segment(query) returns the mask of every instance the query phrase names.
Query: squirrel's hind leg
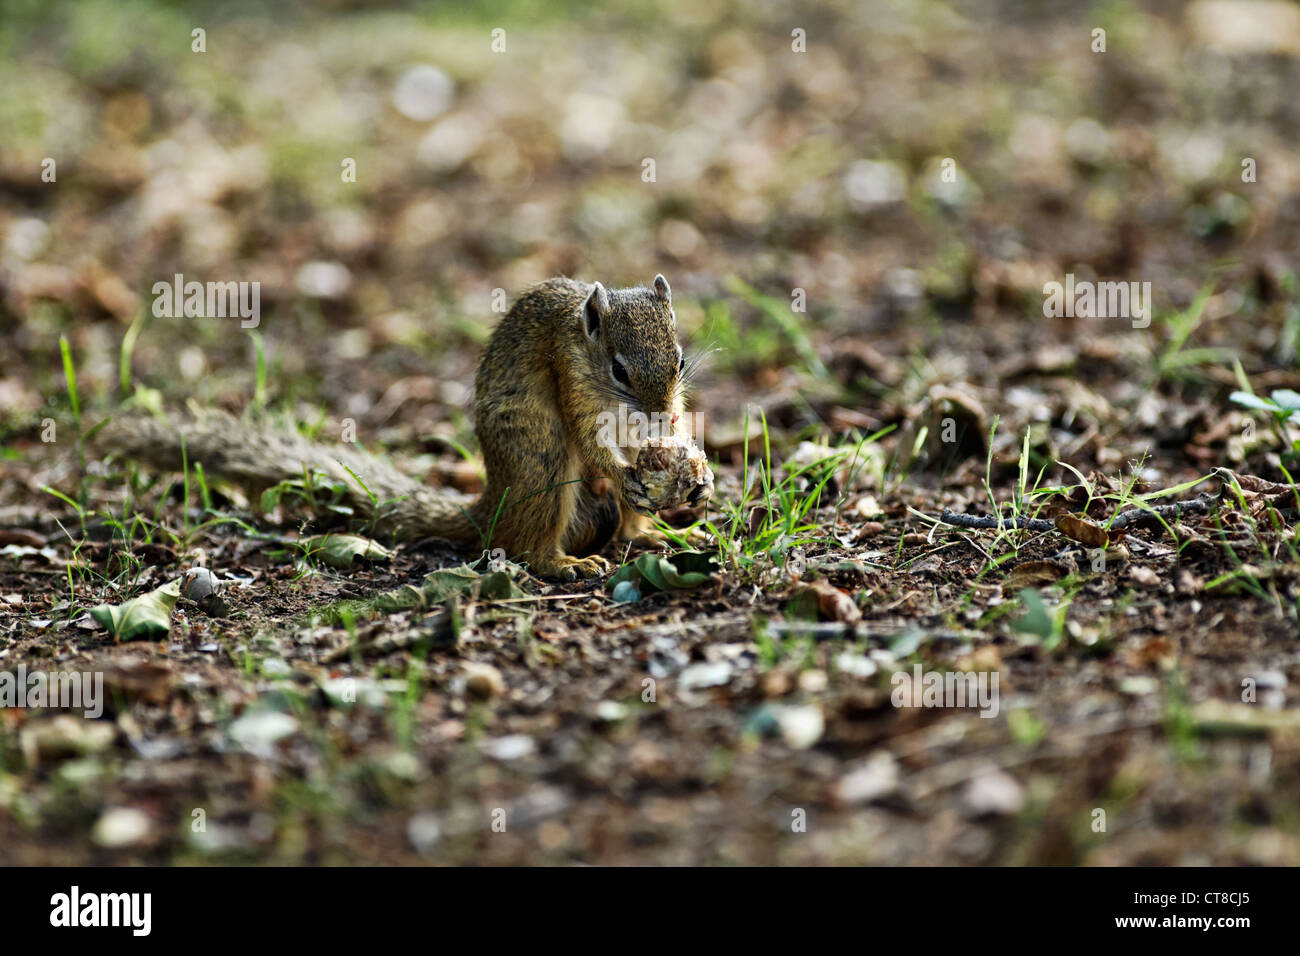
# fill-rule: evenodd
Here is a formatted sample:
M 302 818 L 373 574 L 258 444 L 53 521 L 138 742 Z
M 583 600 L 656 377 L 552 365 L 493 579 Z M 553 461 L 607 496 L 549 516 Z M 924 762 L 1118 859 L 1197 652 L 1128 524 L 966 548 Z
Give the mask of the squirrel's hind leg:
M 562 546 L 566 552 L 579 556 L 586 556 L 598 553 L 613 540 L 620 527 L 620 509 L 614 494 L 607 490 L 602 494 L 595 493 L 590 482 L 578 486 L 573 514 Z
M 567 443 L 562 422 L 557 414 L 499 404 L 480 409 L 478 431 L 489 481 L 480 505 L 484 516 L 492 528 L 491 547 L 502 547 L 513 557 L 525 560 L 536 575 L 572 579 L 597 575 L 608 569 L 608 562 L 597 556 L 578 557 L 568 552 L 571 527 L 576 516 L 580 488 L 579 471 Z
M 571 528 L 577 505 L 577 490 L 574 484 L 561 482 L 543 486 L 544 490 L 518 495 L 511 489 L 505 506 L 499 514 L 493 539 L 512 556 L 526 561 L 533 572 L 541 576 L 573 580 L 602 573 L 608 569 L 608 562 L 597 556 L 578 556 L 568 552 L 565 529 Z

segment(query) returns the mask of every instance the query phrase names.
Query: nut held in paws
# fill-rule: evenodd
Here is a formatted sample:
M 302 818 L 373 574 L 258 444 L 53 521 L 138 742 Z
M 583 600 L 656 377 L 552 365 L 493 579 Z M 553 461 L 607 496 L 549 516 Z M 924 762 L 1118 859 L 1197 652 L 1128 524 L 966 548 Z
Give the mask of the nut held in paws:
M 657 510 L 683 503 L 692 490 L 710 480 L 711 475 L 706 456 L 689 438 L 682 436 L 672 436 L 651 439 L 640 449 L 635 466 L 635 474 Z

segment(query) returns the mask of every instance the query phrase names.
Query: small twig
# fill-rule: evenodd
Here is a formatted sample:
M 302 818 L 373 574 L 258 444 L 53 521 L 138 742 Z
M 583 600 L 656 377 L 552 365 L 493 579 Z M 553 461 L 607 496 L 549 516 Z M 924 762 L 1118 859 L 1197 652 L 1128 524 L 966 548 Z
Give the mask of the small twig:
M 495 598 L 487 599 L 479 598 L 474 603 L 480 603 L 485 605 L 536 602 L 570 599 L 590 598 L 598 596 L 595 591 L 584 593 L 552 595 L 531 595 L 515 598 Z
M 1207 513 L 1217 507 L 1221 499 L 1219 494 L 1206 493 L 1188 501 L 1142 508 L 1131 508 L 1119 513 L 1108 523 L 1100 522 L 1110 530 L 1121 530 L 1135 525 L 1158 524 L 1161 518 L 1178 518 L 1184 515 Z M 957 527 L 986 530 L 1009 528 L 1025 529 L 1033 531 L 1050 531 L 1056 528 L 1054 521 L 1020 516 L 1010 518 L 1006 517 L 959 514 L 946 509 L 939 515 L 939 521 Z
M 939 517 L 939 521 L 950 525 L 972 529 L 993 530 L 1008 528 L 1026 529 L 1033 531 L 1050 531 L 1055 529 L 1054 523 L 1048 520 L 1028 518 L 1020 515 L 1014 518 L 960 514 L 945 509 Z
M 1109 529 L 1118 530 L 1136 524 L 1158 524 L 1158 518 L 1178 518 L 1185 514 L 1205 514 L 1217 507 L 1221 499 L 1221 494 L 1205 493 L 1191 500 L 1164 505 L 1152 506 L 1148 509 L 1132 508 L 1118 514 L 1109 524 Z

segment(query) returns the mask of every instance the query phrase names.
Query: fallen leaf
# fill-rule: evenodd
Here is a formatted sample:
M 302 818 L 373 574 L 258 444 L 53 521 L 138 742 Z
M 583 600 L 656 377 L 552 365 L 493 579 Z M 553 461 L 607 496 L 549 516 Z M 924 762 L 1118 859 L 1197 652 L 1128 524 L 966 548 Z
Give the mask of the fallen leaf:
M 667 557 L 654 553 L 642 554 L 629 564 L 623 566 L 611 577 L 606 586 L 610 589 L 625 581 L 637 584 L 644 582 L 659 591 L 694 588 L 708 581 L 717 570 L 716 554 L 712 552 L 682 551 Z
M 854 624 L 861 620 L 861 611 L 848 593 L 823 581 L 816 581 L 803 584 L 796 588 L 787 607 L 787 612 L 796 617 L 842 622 L 848 624 Z
M 170 615 L 179 597 L 181 581 L 177 579 L 162 587 L 116 606 L 103 604 L 91 609 L 89 614 L 119 642 L 140 639 L 162 638 L 166 636 L 170 627 Z
M 1098 526 L 1075 516 L 1066 514 L 1057 516 L 1053 521 L 1057 529 L 1068 537 L 1091 548 L 1104 548 L 1109 544 L 1113 536 L 1116 541 L 1123 535 L 1117 532 L 1112 534 Z
M 1008 574 L 1002 586 L 1009 591 L 1014 591 L 1029 587 L 1036 587 L 1053 583 L 1066 575 L 1066 569 L 1061 565 L 1051 561 L 1025 561 L 1018 565 Z
M 309 558 L 317 558 L 332 567 L 348 570 L 359 559 L 369 562 L 385 562 L 391 560 L 393 552 L 373 540 L 359 536 L 340 534 L 332 534 L 309 537 L 299 543 Z

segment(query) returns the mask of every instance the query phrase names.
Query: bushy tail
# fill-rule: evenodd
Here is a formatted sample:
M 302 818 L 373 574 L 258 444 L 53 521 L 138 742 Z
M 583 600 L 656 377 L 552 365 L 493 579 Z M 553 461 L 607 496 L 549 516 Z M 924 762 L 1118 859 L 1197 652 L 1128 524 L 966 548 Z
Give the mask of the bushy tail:
M 359 449 L 343 445 L 319 445 L 290 430 L 250 424 L 225 413 L 213 412 L 183 421 L 165 421 L 141 415 L 129 415 L 113 420 L 96 435 L 95 444 L 103 451 L 134 459 L 161 469 L 181 470 L 183 461 L 201 464 L 206 474 L 220 476 L 257 492 L 286 480 L 302 479 L 307 472 L 318 473 L 345 486 L 349 504 L 374 528 L 376 534 L 403 542 L 437 536 L 462 544 L 480 544 L 478 501 L 456 491 L 427 487 Z

